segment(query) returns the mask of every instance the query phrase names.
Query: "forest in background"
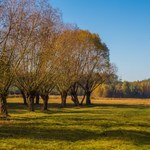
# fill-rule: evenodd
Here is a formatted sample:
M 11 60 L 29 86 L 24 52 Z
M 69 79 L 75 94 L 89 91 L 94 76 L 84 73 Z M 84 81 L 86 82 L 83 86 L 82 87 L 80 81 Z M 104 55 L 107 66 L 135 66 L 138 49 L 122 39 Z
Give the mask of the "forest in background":
M 144 79 L 146 80 L 130 82 L 128 81 L 122 81 L 116 80 L 112 81 L 109 83 L 100 85 L 93 93 L 93 97 L 101 97 L 118 98 L 150 98 L 150 79 Z

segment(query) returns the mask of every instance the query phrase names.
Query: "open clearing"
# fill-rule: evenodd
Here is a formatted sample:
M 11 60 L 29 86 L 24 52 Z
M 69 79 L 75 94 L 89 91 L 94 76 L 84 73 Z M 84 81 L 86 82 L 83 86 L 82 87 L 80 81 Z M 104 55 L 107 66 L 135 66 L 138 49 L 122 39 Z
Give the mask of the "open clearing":
M 61 108 L 59 103 L 60 99 L 51 96 L 49 107 L 49 111 L 45 113 L 41 112 L 40 106 L 35 106 L 36 109 L 35 112 L 29 113 L 26 107 L 22 103 L 22 99 L 18 98 L 12 98 L 8 100 L 9 104 L 9 114 L 12 116 L 7 119 L 0 119 L 0 149 L 20 149 L 37 149 L 41 150 L 48 149 L 52 150 L 57 149 L 61 150 L 62 149 L 69 150 L 73 149 L 78 150 L 90 149 L 107 150 L 150 150 L 150 99 L 94 99 L 91 101 L 95 104 L 88 107 L 84 106 L 80 107 L 76 107 L 69 101 L 67 108 Z

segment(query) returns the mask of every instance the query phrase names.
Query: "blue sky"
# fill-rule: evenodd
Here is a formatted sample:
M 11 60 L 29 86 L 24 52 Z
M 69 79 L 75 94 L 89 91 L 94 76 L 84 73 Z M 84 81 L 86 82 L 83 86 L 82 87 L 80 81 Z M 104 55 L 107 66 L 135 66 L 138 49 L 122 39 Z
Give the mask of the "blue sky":
M 81 29 L 85 29 L 95 33 L 99 34 L 102 40 L 102 41 L 106 43 L 110 50 L 110 59 L 112 63 L 115 63 L 118 68 L 118 76 L 123 80 L 133 81 L 137 80 L 141 80 L 145 79 L 150 78 L 150 0 L 49 0 L 53 7 L 59 8 L 63 15 L 63 19 L 65 23 L 74 23 L 78 25 Z

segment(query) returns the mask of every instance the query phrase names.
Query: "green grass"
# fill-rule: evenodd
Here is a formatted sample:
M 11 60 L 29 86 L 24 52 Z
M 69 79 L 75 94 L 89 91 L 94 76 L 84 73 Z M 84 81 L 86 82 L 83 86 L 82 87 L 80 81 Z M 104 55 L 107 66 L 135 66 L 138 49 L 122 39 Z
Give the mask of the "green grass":
M 36 106 L 36 111 L 31 113 L 27 112 L 26 108 L 27 107 L 20 103 L 19 104 L 11 101 L 9 105 L 9 112 L 11 116 L 7 119 L 4 120 L 0 119 L 0 149 L 14 149 L 12 150 L 19 149 L 17 150 L 27 149 L 31 150 L 34 149 L 45 150 L 49 149 L 52 150 L 56 149 L 61 150 L 63 149 L 68 150 L 87 150 L 91 149 L 104 150 L 150 150 L 150 109 L 149 105 L 126 105 L 110 104 L 104 105 L 96 104 L 89 107 L 75 107 L 71 104 L 66 108 L 61 108 L 56 104 L 50 104 L 48 113 L 42 113 L 39 106 Z

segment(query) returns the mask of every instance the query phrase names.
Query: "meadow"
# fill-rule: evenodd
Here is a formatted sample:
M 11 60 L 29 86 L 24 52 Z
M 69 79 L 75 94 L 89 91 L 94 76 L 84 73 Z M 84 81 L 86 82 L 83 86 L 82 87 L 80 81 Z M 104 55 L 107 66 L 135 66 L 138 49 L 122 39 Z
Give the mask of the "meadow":
M 34 150 L 49 150 L 61 149 L 70 150 L 87 150 L 91 149 L 104 150 L 150 150 L 150 99 L 92 99 L 93 105 L 89 106 L 75 107 L 68 99 L 68 104 L 66 108 L 61 108 L 59 102 L 60 104 L 60 98 L 50 97 L 49 110 L 50 111 L 44 112 L 41 111 L 41 105 L 35 105 L 35 112 L 29 113 L 27 110 L 26 106 L 22 104 L 22 98 L 8 98 L 8 104 L 10 117 L 6 119 L 2 118 L 0 120 L 0 149 L 7 150 L 14 150 L 16 149 L 21 150 L 25 149 Z

